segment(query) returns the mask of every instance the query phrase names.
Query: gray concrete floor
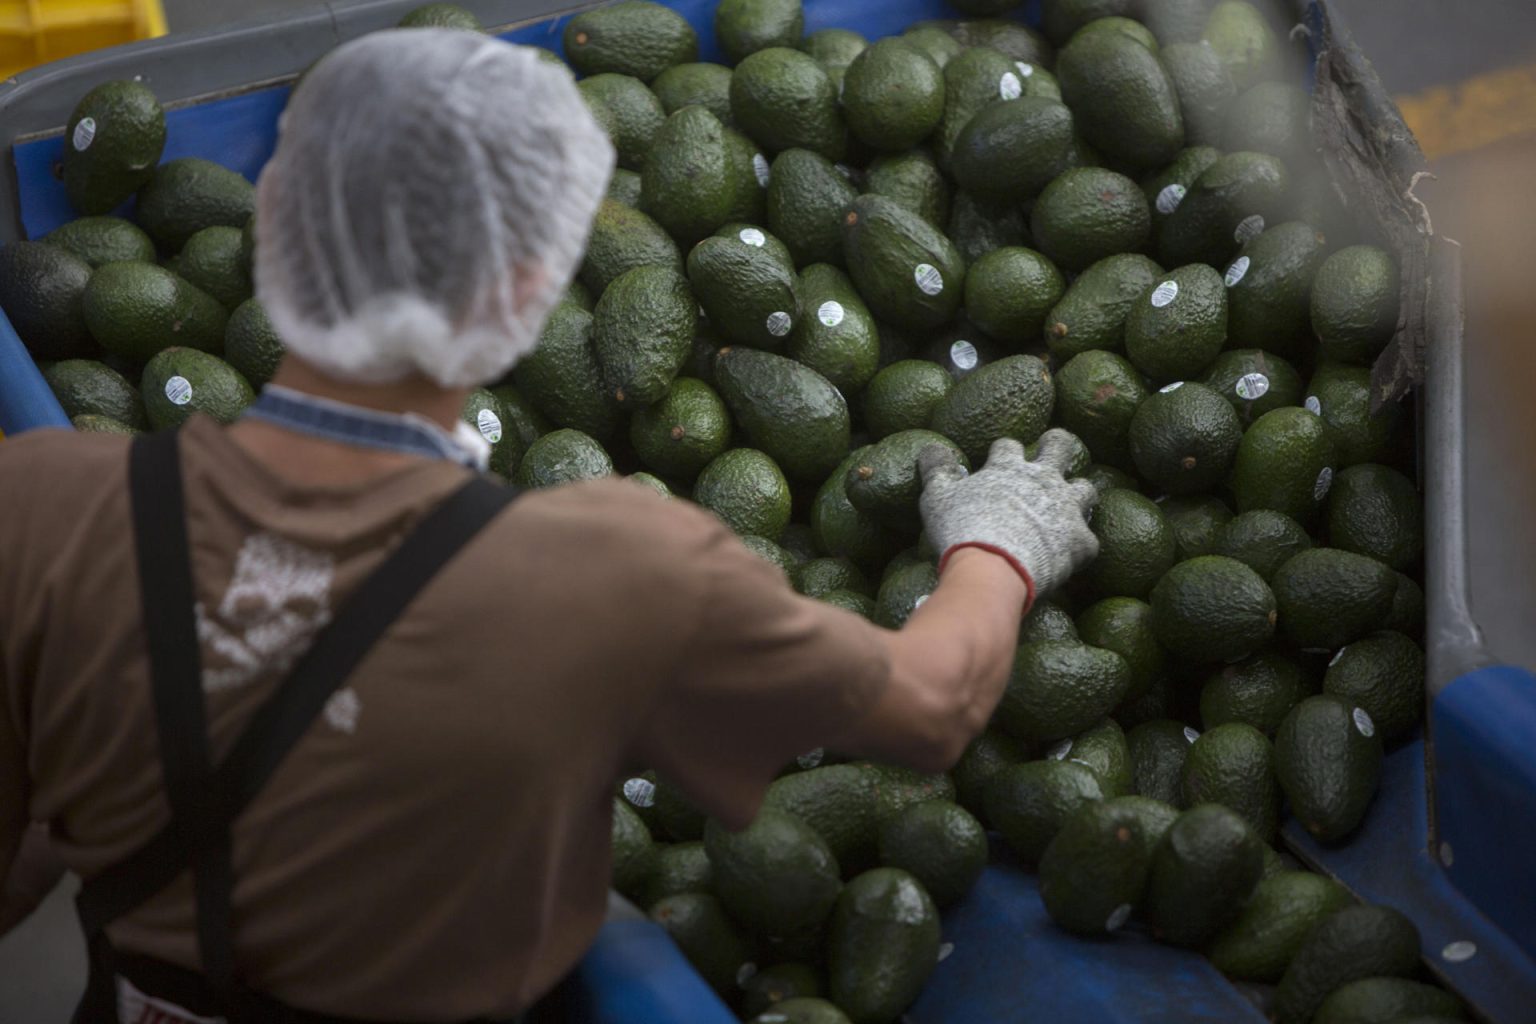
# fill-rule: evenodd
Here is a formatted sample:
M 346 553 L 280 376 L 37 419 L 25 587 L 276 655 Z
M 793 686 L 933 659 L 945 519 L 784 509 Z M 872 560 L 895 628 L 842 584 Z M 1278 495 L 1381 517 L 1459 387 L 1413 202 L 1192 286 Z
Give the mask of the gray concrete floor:
M 1536 590 L 1529 582 L 1536 563 L 1536 537 L 1529 510 L 1536 507 L 1536 450 L 1527 439 L 1536 434 L 1536 406 L 1529 397 L 1536 380 L 1536 346 L 1531 343 L 1536 303 L 1528 282 L 1536 198 L 1528 184 L 1536 162 L 1535 134 L 1435 161 L 1438 180 L 1418 192 L 1433 211 L 1436 229 L 1465 244 L 1469 361 L 1469 507 L 1474 609 L 1493 653 L 1518 664 L 1536 665 Z M 1335 0 L 1390 90 L 1400 95 L 1455 82 L 1498 68 L 1536 60 L 1536 4 L 1526 0 Z M 82 944 L 73 923 L 70 888 L 56 892 L 37 915 L 0 941 L 0 1023 L 43 1024 L 66 1020 L 83 978 Z M 164 0 L 172 31 L 199 29 L 282 11 L 315 7 L 310 0 Z

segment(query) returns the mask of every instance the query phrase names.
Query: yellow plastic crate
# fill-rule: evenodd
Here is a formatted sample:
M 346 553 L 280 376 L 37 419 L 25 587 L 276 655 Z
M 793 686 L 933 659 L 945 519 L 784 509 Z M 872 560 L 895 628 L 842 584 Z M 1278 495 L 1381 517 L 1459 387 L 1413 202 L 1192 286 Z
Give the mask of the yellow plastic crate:
M 166 24 L 161 0 L 0 0 L 0 78 L 7 78 L 31 67 L 80 53 L 166 34 Z

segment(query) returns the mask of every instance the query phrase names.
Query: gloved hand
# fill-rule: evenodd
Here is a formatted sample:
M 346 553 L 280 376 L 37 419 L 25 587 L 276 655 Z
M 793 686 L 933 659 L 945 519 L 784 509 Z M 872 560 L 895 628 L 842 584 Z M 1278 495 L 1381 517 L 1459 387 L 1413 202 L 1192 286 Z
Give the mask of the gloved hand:
M 977 547 L 1008 559 L 1029 587 L 1029 601 L 1052 590 L 1098 554 L 1098 540 L 1088 527 L 1086 518 L 1097 501 L 1097 490 L 1086 480 L 1067 481 L 1062 474 L 1071 452 L 1067 433 L 1055 428 L 1041 436 L 1037 461 L 1028 461 L 1021 443 L 1007 437 L 993 443 L 985 467 L 968 476 L 952 450 L 935 444 L 924 450 L 918 462 L 924 486 L 920 508 L 929 539 L 941 553 L 940 569 L 956 549 Z

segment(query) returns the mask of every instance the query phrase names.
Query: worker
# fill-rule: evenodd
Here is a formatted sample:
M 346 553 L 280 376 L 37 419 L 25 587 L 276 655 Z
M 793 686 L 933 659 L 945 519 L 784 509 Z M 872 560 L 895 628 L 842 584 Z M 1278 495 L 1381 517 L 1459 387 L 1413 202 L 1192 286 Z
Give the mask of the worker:
M 519 495 L 480 476 L 485 443 L 460 420 L 469 390 L 497 380 L 534 347 L 547 314 L 572 280 L 615 159 L 568 73 L 528 50 L 464 31 L 383 32 L 345 45 L 313 69 L 291 99 L 257 193 L 255 287 L 288 351 L 272 384 L 232 426 L 197 415 L 178 430 L 138 438 L 42 431 L 0 445 L 0 873 L 31 821 L 47 823 L 57 855 L 85 881 L 79 907 L 91 950 L 91 980 L 76 1021 L 510 1021 L 575 965 L 605 919 L 614 784 L 649 767 L 728 828 L 750 824 L 771 780 L 794 756 L 819 746 L 935 772 L 950 767 L 987 722 L 1007 680 L 1022 613 L 1097 551 L 1085 521 L 1094 488 L 1063 479 L 1063 436 L 1046 434 L 1037 462 L 1003 439 L 974 475 L 935 447 L 922 455 L 922 516 L 942 569 L 937 589 L 899 632 L 799 594 L 707 511 L 616 478 Z

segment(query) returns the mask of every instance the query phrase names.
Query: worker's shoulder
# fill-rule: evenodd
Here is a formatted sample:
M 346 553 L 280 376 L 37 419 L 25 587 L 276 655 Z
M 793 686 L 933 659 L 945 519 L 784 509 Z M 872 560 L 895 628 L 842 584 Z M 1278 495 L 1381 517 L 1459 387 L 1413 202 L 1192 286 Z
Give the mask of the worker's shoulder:
M 668 561 L 714 549 L 730 534 L 717 518 L 688 501 L 662 498 L 648 488 L 623 479 L 609 478 L 524 493 L 517 501 L 508 525 L 525 534 L 534 534 L 541 544 L 570 545 L 593 554 L 626 551 L 629 558 L 644 561 Z
M 119 487 L 127 469 L 127 451 L 130 438 L 115 434 L 81 432 L 65 429 L 40 429 L 7 438 L 0 444 L 0 493 L 5 493 L 7 505 L 27 496 L 45 502 L 70 496 L 82 491 L 102 491 Z

